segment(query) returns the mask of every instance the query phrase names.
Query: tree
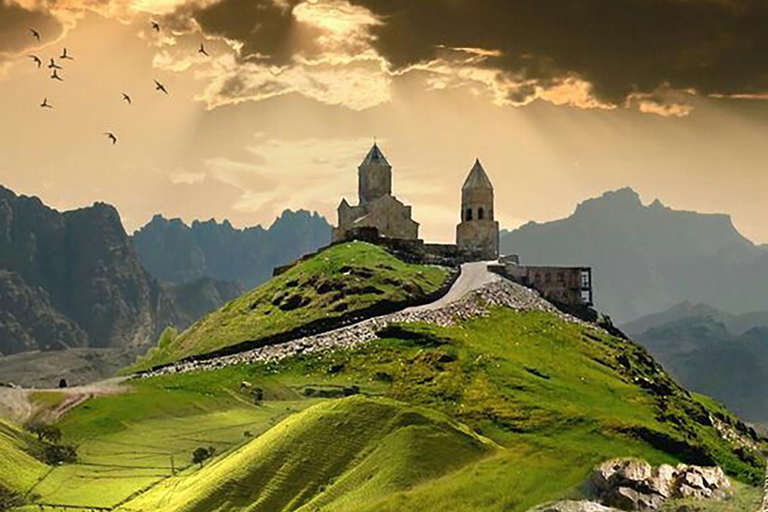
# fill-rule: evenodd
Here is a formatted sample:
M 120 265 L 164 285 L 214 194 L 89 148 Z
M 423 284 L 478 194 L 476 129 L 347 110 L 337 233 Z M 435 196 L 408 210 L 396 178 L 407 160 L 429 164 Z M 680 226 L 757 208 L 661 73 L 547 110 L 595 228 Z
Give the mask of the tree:
M 192 455 L 192 462 L 195 464 L 199 464 L 202 469 L 204 461 L 208 459 L 212 456 L 208 448 L 202 447 L 198 447 L 200 448 L 195 449 Z

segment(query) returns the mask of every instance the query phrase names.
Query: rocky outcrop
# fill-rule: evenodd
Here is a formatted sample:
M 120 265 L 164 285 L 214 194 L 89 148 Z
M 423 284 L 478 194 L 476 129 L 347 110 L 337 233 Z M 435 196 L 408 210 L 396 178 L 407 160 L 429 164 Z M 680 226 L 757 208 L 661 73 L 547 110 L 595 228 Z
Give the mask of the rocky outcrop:
M 645 461 L 634 459 L 616 459 L 604 463 L 597 467 L 591 476 L 589 482 L 590 493 L 598 501 L 604 505 L 630 511 L 659 509 L 668 499 L 683 498 L 723 500 L 730 496 L 731 483 L 719 467 L 708 468 L 681 464 L 676 466 L 664 465 L 654 468 Z
M 598 503 L 586 500 L 578 501 L 562 501 L 544 504 L 529 510 L 529 512 L 619 512 L 618 509 L 608 507 Z

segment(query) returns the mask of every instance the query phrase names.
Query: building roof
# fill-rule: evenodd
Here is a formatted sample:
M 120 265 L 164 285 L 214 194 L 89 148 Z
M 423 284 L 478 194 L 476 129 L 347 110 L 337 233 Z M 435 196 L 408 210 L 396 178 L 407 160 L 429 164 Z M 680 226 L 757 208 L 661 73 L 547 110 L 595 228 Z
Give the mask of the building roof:
M 475 163 L 466 180 L 462 188 L 463 189 L 493 189 L 493 186 L 478 158 Z
M 373 146 L 363 161 L 361 166 L 372 165 L 383 165 L 388 166 L 390 165 L 385 157 L 376 143 L 375 142 Z

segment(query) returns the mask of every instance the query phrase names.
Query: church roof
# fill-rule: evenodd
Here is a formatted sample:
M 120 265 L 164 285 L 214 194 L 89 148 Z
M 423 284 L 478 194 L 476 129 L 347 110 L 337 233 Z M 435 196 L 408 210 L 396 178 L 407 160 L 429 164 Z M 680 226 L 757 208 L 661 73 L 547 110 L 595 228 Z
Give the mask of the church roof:
M 387 160 L 376 143 L 374 144 L 362 163 L 361 166 L 370 165 L 381 165 L 390 166 Z
M 462 188 L 463 189 L 493 189 L 493 186 L 478 158 L 475 163 L 466 180 Z

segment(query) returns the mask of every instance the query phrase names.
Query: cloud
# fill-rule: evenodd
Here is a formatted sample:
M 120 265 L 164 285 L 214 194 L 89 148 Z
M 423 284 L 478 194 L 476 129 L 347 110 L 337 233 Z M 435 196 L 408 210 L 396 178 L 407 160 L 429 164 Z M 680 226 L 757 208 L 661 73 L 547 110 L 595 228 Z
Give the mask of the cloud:
M 32 5 L 25 6 L 10 0 L 0 0 L 0 64 L 24 52 L 38 47 L 54 40 L 61 36 L 64 28 L 58 19 L 46 9 Z M 41 42 L 37 41 L 30 31 L 32 27 L 41 34 Z

